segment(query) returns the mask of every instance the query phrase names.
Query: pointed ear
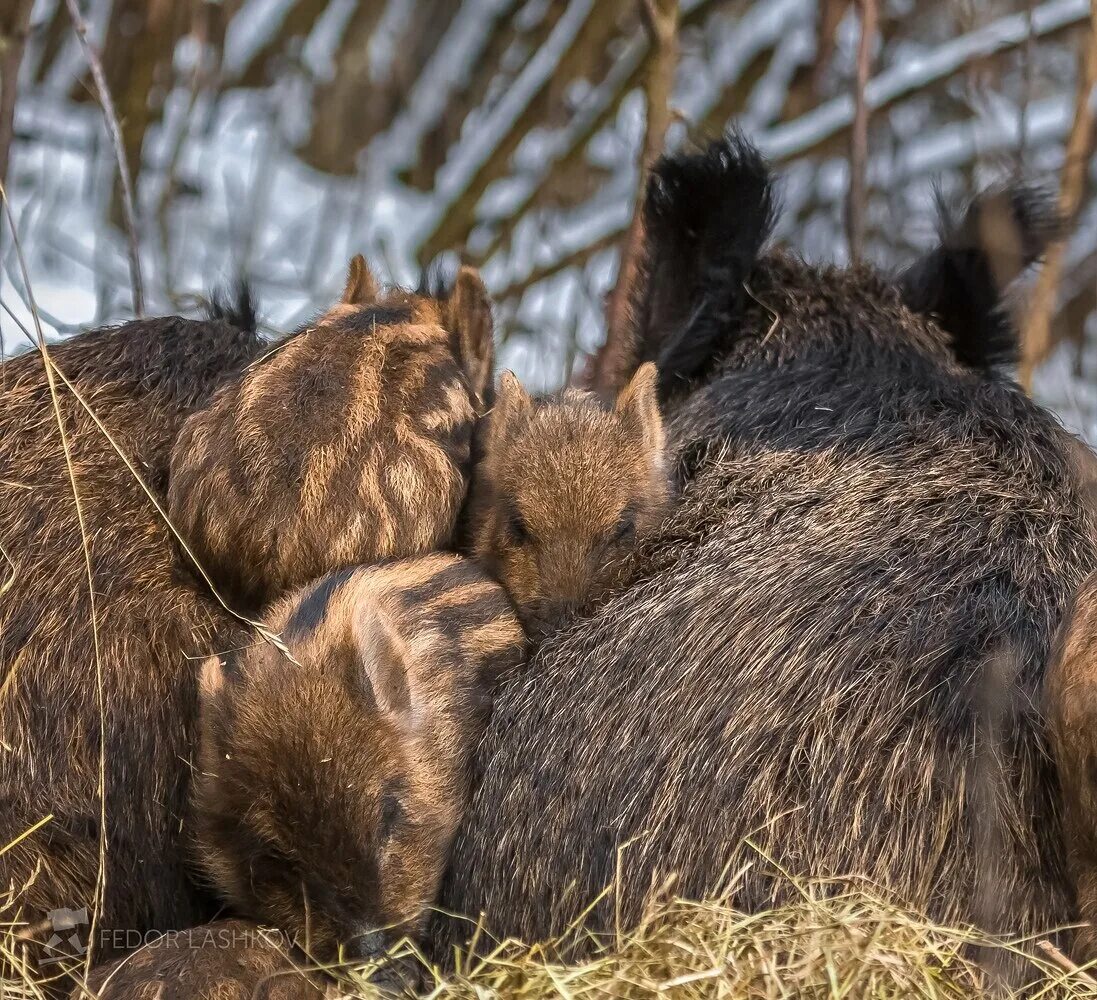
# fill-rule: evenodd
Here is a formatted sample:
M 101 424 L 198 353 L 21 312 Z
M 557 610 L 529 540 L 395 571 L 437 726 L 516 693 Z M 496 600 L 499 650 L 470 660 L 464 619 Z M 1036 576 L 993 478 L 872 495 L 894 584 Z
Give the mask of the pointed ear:
M 403 726 L 411 716 L 411 696 L 407 672 L 408 658 L 407 645 L 386 614 L 371 602 L 360 605 L 355 611 L 353 631 L 357 657 L 358 682 L 380 712 Z
M 346 284 L 340 300 L 343 304 L 363 306 L 371 304 L 376 301 L 378 292 L 377 284 L 362 254 L 353 256 L 349 264 Z
M 502 374 L 493 407 L 487 416 L 488 428 L 485 438 L 485 449 L 489 454 L 499 448 L 509 437 L 517 421 L 532 410 L 532 400 L 517 377 L 513 372 L 507 371 Z
M 490 298 L 478 270 L 465 266 L 459 270 L 452 294 L 446 304 L 447 327 L 455 338 L 458 355 L 476 397 L 482 401 L 491 383 L 494 357 L 493 328 Z
M 658 403 L 658 372 L 654 363 L 648 362 L 639 368 L 617 398 L 615 410 L 638 435 L 645 451 L 660 459 L 664 449 L 665 435 Z
M 1042 189 L 1017 185 L 985 192 L 965 207 L 951 205 L 938 197 L 940 243 L 898 276 L 897 283 L 903 301 L 911 310 L 931 318 L 950 339 L 954 355 L 961 365 L 988 372 L 1017 362 L 1020 351 L 1020 337 L 1010 310 L 1004 307 L 1006 286 L 1043 255 L 1049 244 L 1062 236 L 1062 224 L 1054 197 Z
M 700 152 L 681 152 L 664 156 L 654 166 L 647 182 L 643 212 L 643 265 L 633 301 L 632 364 L 617 365 L 618 371 L 629 372 L 643 360 L 658 360 L 661 398 L 665 399 L 700 374 L 737 334 L 748 303 L 744 286 L 775 225 L 777 201 L 767 164 L 756 149 L 740 133 L 732 132 Z

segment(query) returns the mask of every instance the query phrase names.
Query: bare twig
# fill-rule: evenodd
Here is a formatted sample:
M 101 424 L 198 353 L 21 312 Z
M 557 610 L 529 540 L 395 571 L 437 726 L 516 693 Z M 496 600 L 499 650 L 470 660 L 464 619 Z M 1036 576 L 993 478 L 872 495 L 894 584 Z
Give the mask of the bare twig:
M 1023 15 L 1009 15 L 970 33 L 955 38 L 923 56 L 901 62 L 875 76 L 866 87 L 866 102 L 874 115 L 915 93 L 926 91 L 953 77 L 975 61 L 1015 50 L 1024 44 L 1032 33 L 1038 40 L 1052 38 L 1088 20 L 1086 0 L 1048 0 L 1033 10 L 1031 22 Z M 854 109 L 852 95 L 844 95 L 825 103 L 791 121 L 777 125 L 755 136 L 759 148 L 774 163 L 782 163 L 810 156 L 826 144 L 846 135 L 852 123 Z M 615 220 L 607 228 L 598 228 L 591 240 L 603 246 L 607 238 L 616 235 L 619 239 L 628 229 L 628 221 Z M 565 253 L 566 259 L 546 262 L 540 266 L 543 273 L 552 274 L 564 269 L 571 259 L 583 254 L 583 248 L 570 244 Z M 972 134 L 979 130 L 978 123 L 951 126 Z M 1007 145 L 1012 149 L 1015 143 L 1010 131 Z M 916 149 L 905 150 L 904 156 L 912 157 Z M 914 164 L 922 163 L 921 158 L 913 157 Z M 1005 145 L 1006 137 L 996 141 Z
M 1097 80 L 1097 0 L 1091 0 L 1091 26 L 1079 64 L 1079 78 L 1073 122 L 1067 141 L 1060 185 L 1058 208 L 1061 217 L 1067 224 L 1075 219 L 1083 195 L 1093 141 L 1093 113 L 1090 108 L 1090 99 Z M 1031 388 L 1034 369 L 1049 356 L 1055 345 L 1052 329 L 1066 249 L 1066 240 L 1053 244 L 1049 249 L 1034 289 L 1025 323 L 1019 377 L 1026 389 Z
M 1028 121 L 1035 88 L 1036 41 L 1033 15 L 1035 0 L 1026 0 L 1025 10 L 1028 23 L 1028 35 L 1022 51 L 1022 96 L 1019 111 L 1019 139 L 1015 159 L 1015 172 L 1018 179 L 1023 179 L 1028 159 Z
M 834 52 L 838 30 L 849 6 L 848 0 L 821 0 L 817 17 L 816 48 L 811 80 L 811 87 L 814 94 L 821 93 L 823 80 Z
M 1049 940 L 1041 939 L 1035 943 L 1036 949 L 1042 953 L 1052 962 L 1064 970 L 1089 984 L 1097 986 L 1097 980 L 1084 968 L 1074 962 Z
M 122 192 L 122 209 L 127 231 L 134 313 L 138 316 L 144 315 L 144 294 L 137 232 L 132 179 L 126 158 L 121 129 L 102 63 L 98 53 L 88 37 L 88 25 L 81 14 L 76 0 L 65 0 L 74 28 L 84 50 L 95 85 L 111 141 L 115 151 Z
M 479 129 L 475 142 L 459 143 L 452 153 L 453 165 L 446 173 L 453 179 L 438 188 L 435 204 L 424 228 L 417 252 L 421 265 L 430 260 L 438 253 L 461 244 L 474 216 L 474 210 L 488 184 L 502 173 L 525 130 L 526 115 L 533 102 L 544 95 L 556 79 L 557 70 L 567 54 L 581 44 L 588 22 L 595 20 L 596 0 L 570 0 L 546 40 L 527 62 L 507 92 L 496 104 Z
M 492 288 L 492 294 L 495 301 L 501 303 L 511 299 L 519 299 L 533 286 L 569 268 L 583 265 L 593 256 L 603 250 L 617 244 L 620 231 L 614 230 L 578 247 L 573 248 L 545 264 L 532 268 L 525 276 L 497 289 Z
M 157 206 L 155 218 L 162 259 L 162 271 L 166 293 L 169 299 L 174 299 L 175 293 L 168 234 L 168 218 L 171 205 L 179 186 L 179 166 L 184 148 L 192 133 L 197 104 L 204 87 L 210 84 L 212 75 L 208 70 L 205 54 L 209 44 L 211 7 L 204 3 L 195 6 L 192 16 L 190 35 L 202 55 L 195 59 L 188 86 L 187 108 L 183 114 L 164 168 L 164 178 Z
M 588 379 L 590 386 L 599 391 L 608 391 L 617 385 L 627 364 L 629 307 L 640 268 L 644 239 L 642 207 L 648 172 L 662 151 L 671 118 L 670 101 L 678 55 L 677 33 L 679 9 L 678 0 L 641 0 L 641 12 L 654 51 L 643 86 L 647 109 L 647 117 L 638 173 L 638 190 L 632 218 L 621 248 L 617 280 L 607 302 L 605 343 L 593 359 Z
M 14 113 L 18 76 L 29 28 L 33 0 L 15 0 L 5 13 L 0 14 L 0 182 L 6 182 L 11 143 L 14 135 Z
M 850 260 L 856 262 L 862 258 L 864 244 L 866 199 L 866 169 L 868 153 L 867 137 L 869 113 L 865 92 L 870 77 L 873 45 L 876 33 L 877 15 L 876 0 L 858 0 L 860 15 L 860 38 L 857 57 L 856 84 L 854 98 L 854 114 L 851 132 L 849 161 L 850 179 L 847 206 L 847 232 Z

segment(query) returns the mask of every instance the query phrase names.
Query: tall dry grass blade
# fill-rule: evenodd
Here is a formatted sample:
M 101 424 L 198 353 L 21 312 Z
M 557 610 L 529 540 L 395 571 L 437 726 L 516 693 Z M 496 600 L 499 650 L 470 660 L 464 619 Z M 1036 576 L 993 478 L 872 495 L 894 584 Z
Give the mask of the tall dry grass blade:
M 36 334 L 36 346 L 43 360 L 54 417 L 57 425 L 76 511 L 87 580 L 96 677 L 97 709 L 99 716 L 99 764 L 97 777 L 100 806 L 99 853 L 99 867 L 93 899 L 85 966 L 89 970 L 93 957 L 98 911 L 106 890 L 106 849 L 107 825 L 105 783 L 106 725 L 102 662 L 93 568 L 86 519 L 75 472 L 70 440 L 64 426 L 54 374 L 17 228 L 5 187 L 0 181 L 0 197 L 11 234 Z M 11 678 L 5 678 L 5 686 Z
M 41 828 L 53 820 L 54 816 L 50 813 L 34 824 L 7 844 L 0 848 L 0 857 L 9 850 Z

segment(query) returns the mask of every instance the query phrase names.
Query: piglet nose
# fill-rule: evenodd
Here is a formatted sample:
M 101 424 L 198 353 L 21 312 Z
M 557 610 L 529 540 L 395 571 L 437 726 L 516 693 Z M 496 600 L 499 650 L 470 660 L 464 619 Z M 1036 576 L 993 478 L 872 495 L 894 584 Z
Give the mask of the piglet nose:
M 370 974 L 369 982 L 385 996 L 413 997 L 422 985 L 422 971 L 410 955 L 402 955 L 392 958 L 385 957 L 393 941 L 389 935 L 381 931 L 371 931 L 352 938 L 344 945 L 344 959 L 353 962 L 385 963 Z
M 374 930 L 356 936 L 347 941 L 344 946 L 344 955 L 348 960 L 357 961 L 372 961 L 382 958 L 386 953 L 388 946 L 386 935 L 382 931 Z

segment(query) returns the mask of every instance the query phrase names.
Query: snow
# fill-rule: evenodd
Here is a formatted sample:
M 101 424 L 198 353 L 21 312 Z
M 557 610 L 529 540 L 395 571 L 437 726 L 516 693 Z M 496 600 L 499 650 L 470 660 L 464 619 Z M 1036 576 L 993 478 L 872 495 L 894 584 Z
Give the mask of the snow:
M 203 99 L 188 124 L 189 97 L 182 85 L 169 95 L 162 124 L 149 133 L 139 191 L 140 239 L 150 312 L 196 311 L 208 291 L 244 273 L 252 277 L 271 331 L 293 328 L 338 293 L 349 256 L 364 251 L 382 279 L 415 284 L 417 246 L 466 190 L 497 144 L 531 107 L 590 16 L 597 0 L 570 0 L 541 48 L 518 64 L 513 79 L 465 123 L 431 194 L 410 190 L 397 180 L 482 52 L 499 17 L 515 15 L 514 0 L 464 0 L 389 129 L 372 143 L 358 176 L 333 178 L 313 171 L 293 155 L 309 95 L 301 80 L 287 80 L 266 91 L 230 91 L 213 104 Z M 43 84 L 25 88 L 17 107 L 17 142 L 8 190 L 47 334 L 55 338 L 87 325 L 126 319 L 131 310 L 125 240 L 104 222 L 110 191 L 112 154 L 95 104 L 73 105 L 65 96 L 84 68 L 78 45 L 69 45 Z M 1073 93 L 1042 91 L 1024 112 L 1005 98 L 984 101 L 968 119 L 940 124 L 927 100 L 907 96 L 980 56 L 1023 43 L 1029 32 L 1027 14 L 1009 14 L 941 44 L 905 42 L 901 59 L 874 77 L 867 95 L 871 107 L 887 106 L 897 141 L 873 149 L 868 169 L 875 190 L 893 192 L 913 247 L 931 238 L 930 183 L 982 165 L 1019 147 L 1023 119 L 1026 148 L 1041 148 L 1039 168 L 1058 170 L 1057 154 L 1073 115 Z M 703 52 L 687 50 L 674 105 L 692 122 L 704 121 L 727 86 L 738 80 L 759 54 L 777 48 L 752 92 L 741 123 L 769 155 L 780 162 L 787 221 L 806 205 L 820 205 L 805 221 L 779 231 L 809 256 L 840 259 L 845 252 L 840 220 L 848 173 L 841 153 L 812 164 L 796 160 L 797 153 L 843 131 L 852 119 L 852 101 L 844 96 L 826 102 L 793 122 L 772 126 L 795 71 L 813 59 L 815 0 L 766 0 L 719 19 Z M 578 207 L 524 215 L 484 268 L 485 279 L 498 292 L 626 230 L 633 202 L 644 102 L 631 94 L 589 143 L 580 143 L 646 54 L 647 38 L 639 32 L 622 43 L 606 80 L 577 82 L 568 92 L 577 105 L 567 123 L 525 133 L 501 180 L 491 185 L 478 206 L 474 244 L 487 247 L 503 221 L 528 203 L 560 160 L 577 152 L 589 166 L 608 173 L 600 189 Z M 501 361 L 539 389 L 558 384 L 572 360 L 564 345 L 593 349 L 601 330 L 601 297 L 616 277 L 616 252 L 602 248 L 579 266 L 566 267 L 499 309 L 516 330 L 500 350 Z M 1036 388 L 1069 422 L 1097 441 L 1097 391 L 1075 378 L 1072 349 L 1063 348 L 1039 375 Z M 285 16 L 290 0 L 247 0 L 227 39 L 229 73 L 245 66 Z M 303 60 L 322 79 L 332 71 L 331 53 L 353 10 L 353 0 L 333 0 L 304 43 Z M 32 315 L 7 230 L 0 239 L 0 299 L 29 327 Z M 1039 37 L 1087 19 L 1087 0 L 1049 0 L 1033 9 L 1033 32 Z M 414 0 L 388 0 L 371 47 L 371 72 L 385 74 L 386 47 L 411 11 Z M 173 198 L 163 234 L 157 218 L 170 153 L 182 129 L 188 129 L 176 173 L 188 191 Z M 1087 261 L 1097 252 L 1097 209 L 1085 214 L 1069 249 L 1069 262 Z M 25 340 L 14 322 L 0 311 L 0 338 L 7 353 Z M 530 0 L 520 11 L 531 24 L 544 14 L 544 2 Z M 104 31 L 103 5 L 90 5 L 94 37 Z M 176 66 L 185 71 L 193 54 L 180 47 Z M 35 17 L 44 16 L 56 0 L 38 0 Z M 1092 349 L 1081 358 L 1084 371 L 1096 371 Z M 705 0 L 683 0 L 688 14 Z

